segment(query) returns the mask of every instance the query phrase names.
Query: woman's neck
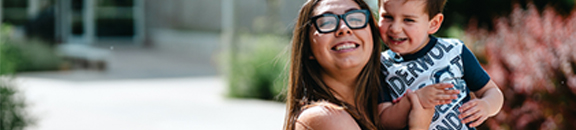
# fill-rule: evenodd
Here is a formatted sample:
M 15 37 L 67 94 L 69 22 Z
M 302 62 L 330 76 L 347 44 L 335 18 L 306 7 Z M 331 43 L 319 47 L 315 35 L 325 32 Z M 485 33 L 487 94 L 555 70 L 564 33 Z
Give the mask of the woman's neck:
M 338 99 L 343 101 L 354 106 L 355 106 L 354 94 L 358 76 L 360 72 L 356 72 L 358 73 L 345 73 L 331 74 L 323 73 L 322 75 L 322 79 L 328 87 L 329 87 L 333 90 L 335 94 L 334 96 Z M 351 76 L 351 75 L 355 75 L 356 76 Z

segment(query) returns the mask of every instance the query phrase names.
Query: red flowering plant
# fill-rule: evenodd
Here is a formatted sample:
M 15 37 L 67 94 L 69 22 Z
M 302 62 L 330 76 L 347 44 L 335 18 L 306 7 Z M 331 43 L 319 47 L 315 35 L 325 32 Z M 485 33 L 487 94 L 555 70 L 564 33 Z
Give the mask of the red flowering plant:
M 498 18 L 494 20 L 494 30 L 479 28 L 471 26 L 466 29 L 465 42 L 474 51 L 493 80 L 498 84 L 504 95 L 505 101 L 500 113 L 486 121 L 480 129 L 576 129 L 576 13 L 571 13 L 566 16 L 560 15 L 550 7 L 546 7 L 540 12 L 534 6 L 529 4 L 525 10 L 516 4 L 509 17 Z M 475 25 L 472 19 L 469 25 Z

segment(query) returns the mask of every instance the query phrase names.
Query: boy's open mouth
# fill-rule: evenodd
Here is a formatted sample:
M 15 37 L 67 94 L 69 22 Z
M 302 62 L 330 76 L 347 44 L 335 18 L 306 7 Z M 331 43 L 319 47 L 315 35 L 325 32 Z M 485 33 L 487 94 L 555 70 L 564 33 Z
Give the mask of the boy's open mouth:
M 399 38 L 389 37 L 389 40 L 390 38 L 392 42 L 402 42 L 407 40 L 409 38 Z

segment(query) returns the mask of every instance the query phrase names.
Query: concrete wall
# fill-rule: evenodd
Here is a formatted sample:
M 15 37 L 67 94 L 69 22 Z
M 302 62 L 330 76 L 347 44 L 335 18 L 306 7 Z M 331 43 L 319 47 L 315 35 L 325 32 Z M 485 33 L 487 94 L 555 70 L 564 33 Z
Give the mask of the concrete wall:
M 150 0 L 145 0 L 145 5 L 147 24 L 153 28 L 178 28 L 209 31 L 221 31 L 222 19 L 222 0 Z M 267 8 L 267 0 L 234 0 L 235 14 L 235 26 L 240 30 L 251 31 L 258 30 L 260 25 L 267 22 L 266 16 L 268 15 L 269 11 Z M 293 25 L 299 9 L 306 0 L 278 0 L 280 4 L 278 9 L 280 28 L 285 31 Z

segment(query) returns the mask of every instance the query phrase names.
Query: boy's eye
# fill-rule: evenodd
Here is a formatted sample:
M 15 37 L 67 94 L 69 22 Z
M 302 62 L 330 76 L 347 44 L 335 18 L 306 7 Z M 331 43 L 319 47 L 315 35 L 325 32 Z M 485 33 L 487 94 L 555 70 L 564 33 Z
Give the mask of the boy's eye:
M 404 19 L 405 22 L 415 22 L 415 20 L 411 19 Z
M 386 20 L 393 20 L 393 17 L 391 16 L 381 16 Z

